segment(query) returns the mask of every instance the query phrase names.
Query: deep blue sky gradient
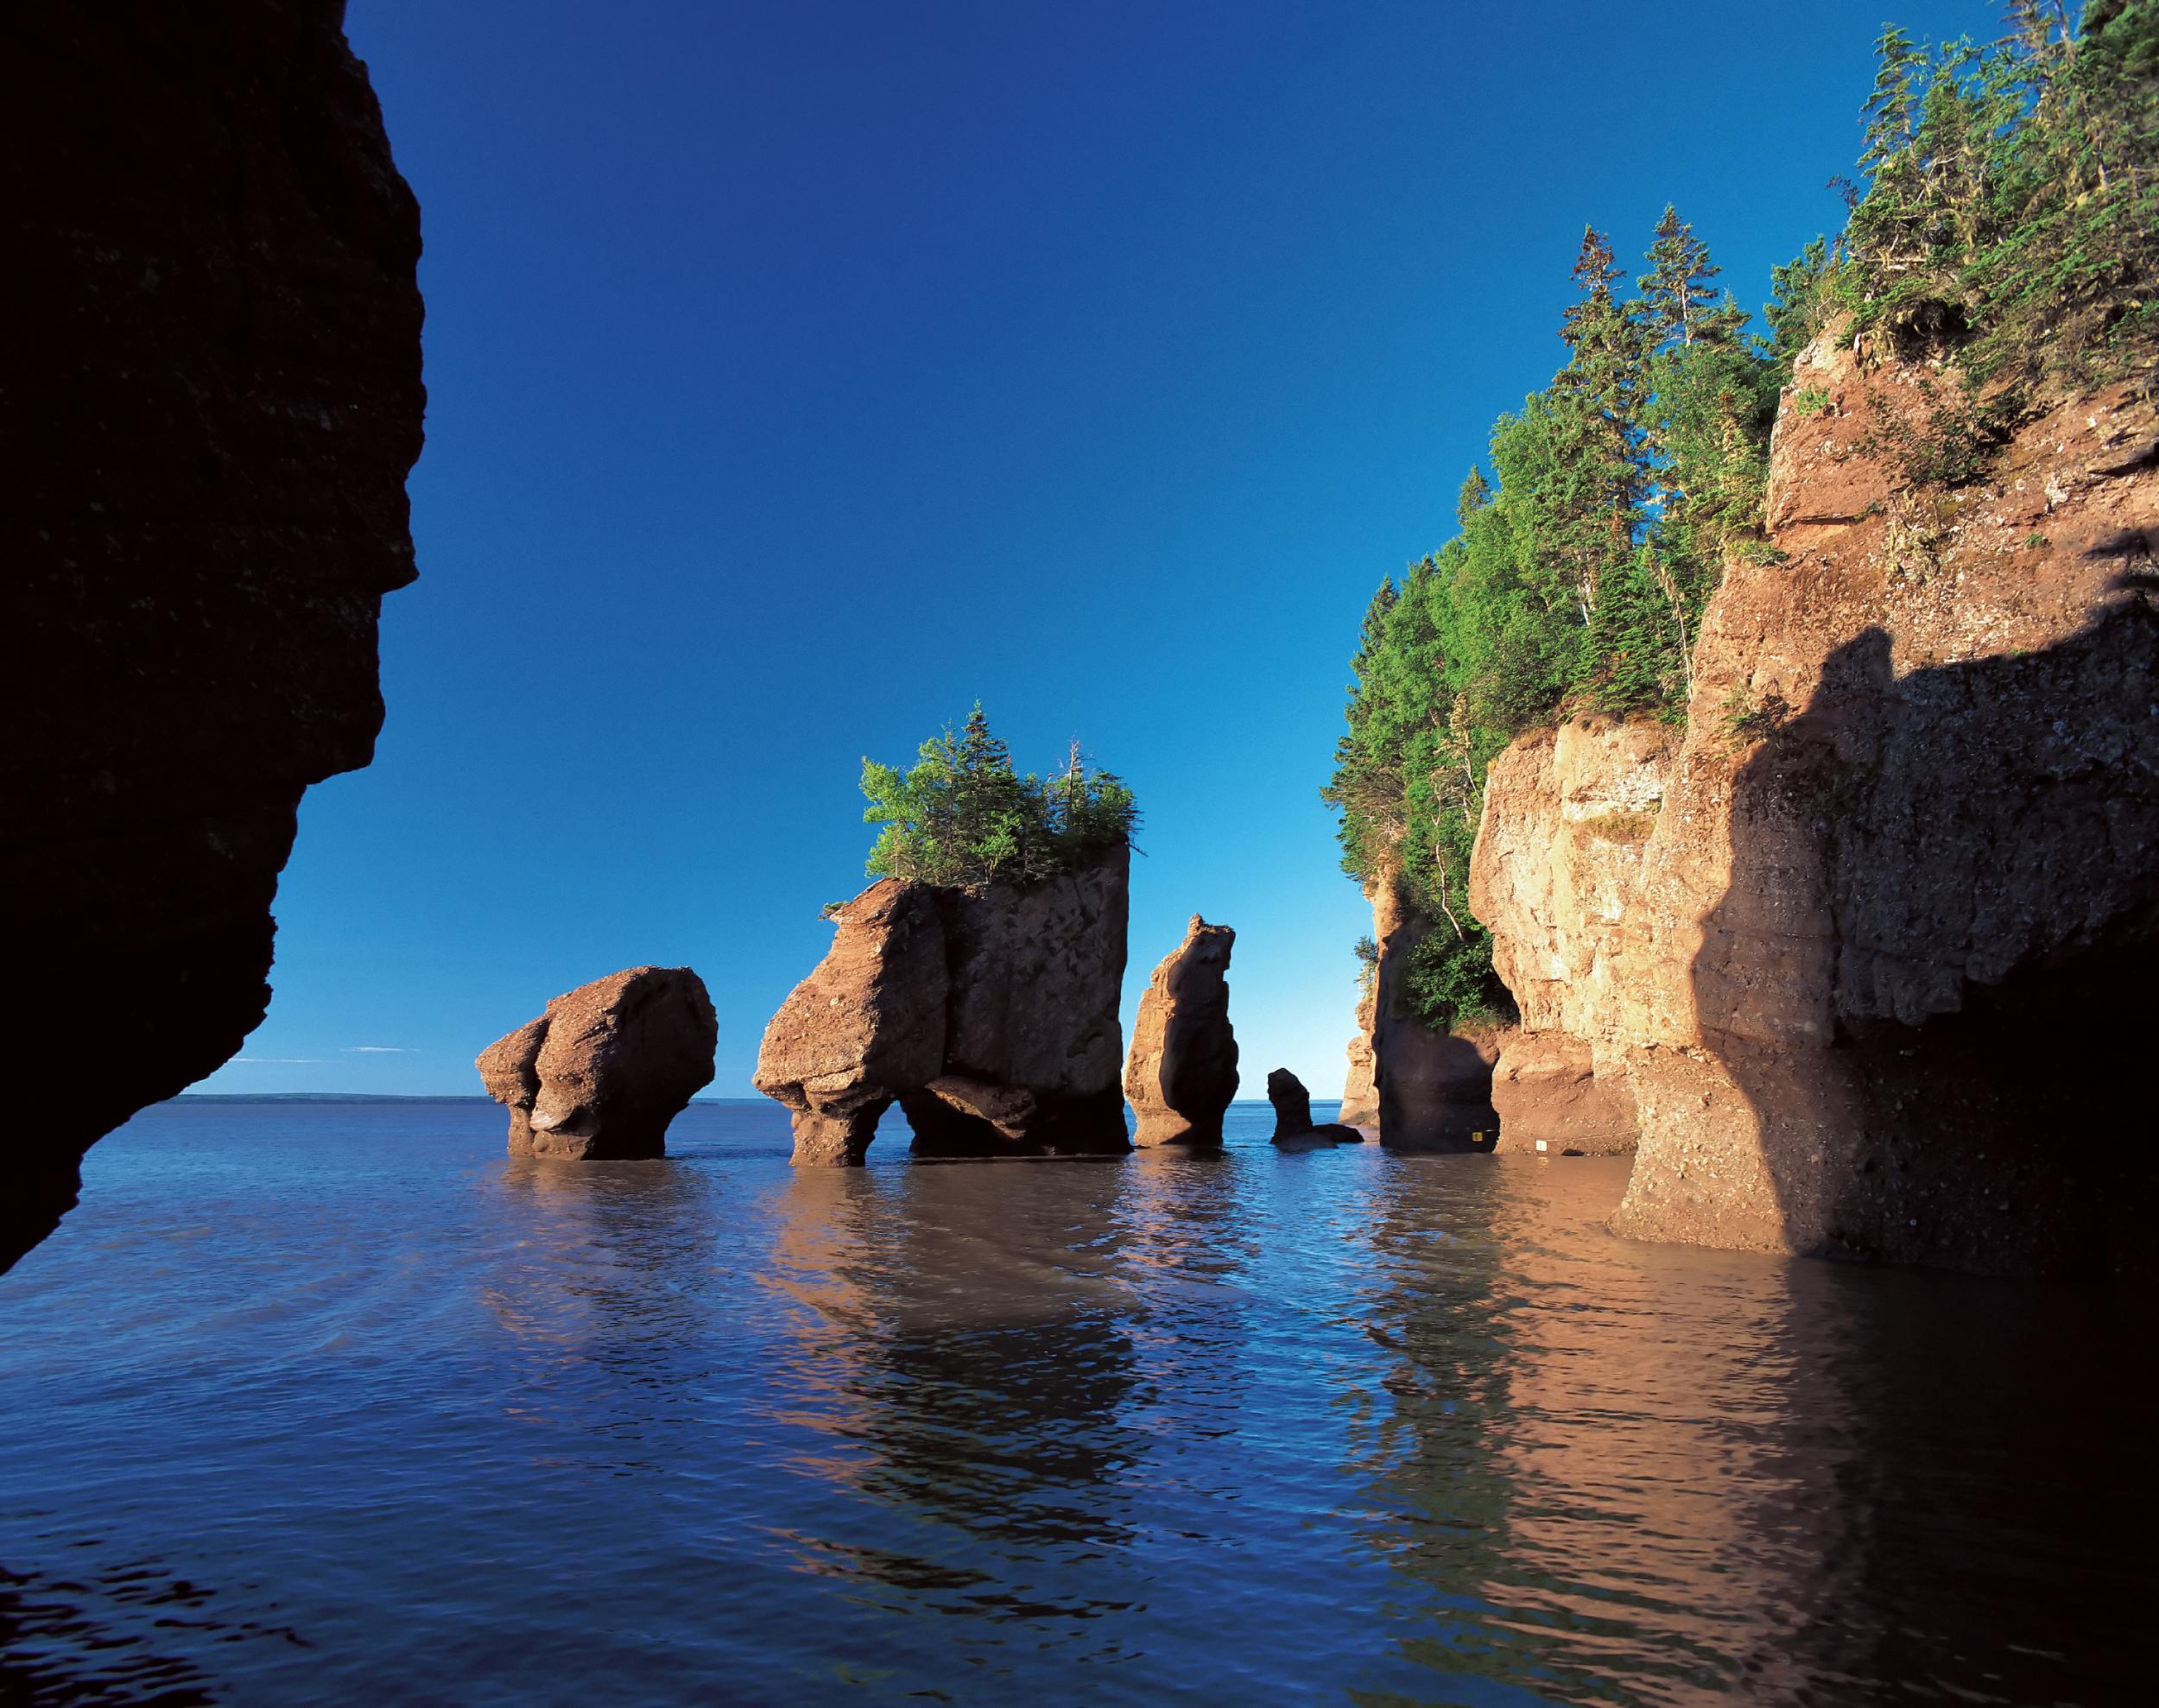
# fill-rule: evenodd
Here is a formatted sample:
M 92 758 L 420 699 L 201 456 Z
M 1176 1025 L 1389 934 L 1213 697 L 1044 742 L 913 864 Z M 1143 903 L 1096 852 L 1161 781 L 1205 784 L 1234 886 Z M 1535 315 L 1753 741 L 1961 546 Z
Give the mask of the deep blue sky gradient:
M 719 1094 L 744 1094 L 763 1021 L 829 941 L 818 908 L 861 884 L 860 757 L 897 758 L 979 696 L 1024 766 L 1053 766 L 1073 736 L 1135 785 L 1146 817 L 1135 877 L 1129 1003 L 1193 909 L 1237 927 L 1232 1007 L 1250 1091 L 1277 1065 L 1333 1096 L 1352 1022 L 1354 939 L 1368 924 L 1320 806 L 1359 616 L 1379 579 L 1440 543 L 1493 417 L 1548 379 L 1583 223 L 1610 228 L 1631 262 L 1668 199 L 1708 238 L 1747 307 L 1767 296 L 1768 269 L 1837 218 L 1827 178 L 1851 168 L 1884 0 L 1826 0 L 1803 9 L 1719 4 L 889 3 L 351 0 L 348 24 L 424 213 L 428 441 L 411 484 L 421 580 L 386 604 L 382 661 L 390 718 L 373 768 L 310 790 L 283 886 L 272 1016 L 210 1089 L 472 1091 L 472 1054 L 569 985 L 641 960 L 696 966 L 720 1011 Z M 1899 5 L 1915 32 L 1992 31 L 1984 3 Z

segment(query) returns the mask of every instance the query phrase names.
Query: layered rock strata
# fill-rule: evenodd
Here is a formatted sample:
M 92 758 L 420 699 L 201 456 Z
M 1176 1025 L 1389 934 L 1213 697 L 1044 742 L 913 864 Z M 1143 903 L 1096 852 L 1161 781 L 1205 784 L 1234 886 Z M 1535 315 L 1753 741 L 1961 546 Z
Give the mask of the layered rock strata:
M 490 1096 L 510 1108 L 509 1154 L 580 1161 L 644 1160 L 663 1156 L 668 1126 L 714 1075 L 717 1024 L 706 986 L 691 969 L 641 966 L 607 976 L 552 999 L 541 1015 L 496 1041 L 476 1060 L 476 1066 Z
M 793 1112 L 796 1163 L 859 1165 L 883 1114 L 897 1102 L 912 1128 L 916 1154 L 942 1156 L 1116 1154 L 1129 1150 L 1119 1082 L 1122 1037 L 1118 1003 L 1126 953 L 1130 851 L 1122 850 L 1092 870 L 1025 886 L 996 885 L 978 893 L 883 879 L 834 911 L 835 941 L 820 965 L 791 993 L 766 1029 L 755 1084 Z
M 1181 943 L 1157 965 L 1139 1004 L 1123 1087 L 1136 1119 L 1135 1143 L 1142 1147 L 1174 1143 L 1207 1145 L 1221 1142 L 1223 1117 L 1238 1087 L 1238 1049 L 1228 1013 L 1227 973 L 1236 934 L 1229 927 L 1209 924 L 1194 914 Z
M 1267 1083 L 1268 1096 L 1275 1114 L 1275 1129 L 1270 1139 L 1274 1144 L 1301 1148 L 1344 1142 L 1362 1142 L 1363 1136 L 1355 1127 L 1334 1123 L 1315 1126 L 1312 1117 L 1309 1093 L 1301 1079 L 1288 1069 L 1275 1069 L 1269 1073 Z
M 1955 374 L 1923 362 L 1871 361 L 1833 335 L 1803 355 L 1776 427 L 1768 513 L 1775 550 L 1732 562 L 1696 648 L 1687 732 L 1602 957 L 1610 972 L 1567 1014 L 1601 1082 L 1616 1068 L 1637 1104 L 1641 1144 L 1617 1225 L 1642 1237 L 2004 1271 L 2150 1268 L 2158 1210 L 2136 1047 L 2149 1007 L 2140 971 L 2159 947 L 2159 628 L 2151 601 L 2159 522 L 2159 414 L 2124 386 L 2026 421 L 1965 485 L 1921 483 L 1911 454 L 1954 431 Z
M 271 904 L 306 785 L 367 763 L 382 718 L 375 646 L 380 598 L 415 575 L 403 481 L 421 442 L 418 209 L 393 163 L 365 72 L 345 42 L 339 0 L 233 0 L 193 7 L 41 0 L 9 9 L 0 31 L 0 159 L 7 162 L 0 318 L 9 499 L 0 510 L 0 630 L 9 636 L 8 741 L 0 751 L 0 893 L 11 977 L 28 993 L 9 1035 L 18 1059 L 37 1065 L 16 1087 L 0 1192 L 0 1269 L 49 1230 L 76 1197 L 80 1154 L 101 1134 L 224 1063 L 264 1015 L 272 947 Z
M 1610 1153 L 1633 1149 L 1638 1123 L 1623 1059 L 1609 1054 L 1600 1075 L 1597 1059 L 1598 1017 L 1614 1005 L 1615 959 L 1647 843 L 1656 826 L 1679 737 L 1671 727 L 1650 719 L 1588 719 L 1527 735 L 1495 759 L 1488 772 L 1483 817 L 1472 863 L 1469 906 L 1493 933 L 1495 967 L 1517 1002 L 1520 1027 L 1504 1039 L 1491 1090 L 1501 1151 Z

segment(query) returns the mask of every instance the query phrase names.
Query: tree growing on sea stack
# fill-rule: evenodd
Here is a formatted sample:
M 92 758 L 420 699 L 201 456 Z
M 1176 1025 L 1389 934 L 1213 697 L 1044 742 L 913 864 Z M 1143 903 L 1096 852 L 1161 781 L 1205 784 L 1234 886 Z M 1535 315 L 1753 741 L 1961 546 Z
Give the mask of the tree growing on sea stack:
M 1091 867 L 1112 850 L 1129 845 L 1138 818 L 1131 791 L 1115 774 L 1087 765 L 1075 741 L 1063 771 L 1046 782 L 1034 774 L 1016 775 L 1006 743 L 995 736 L 978 701 L 959 731 L 950 728 L 921 746 L 916 762 L 906 770 L 864 758 L 861 787 L 869 801 L 864 821 L 882 826 L 866 863 L 869 874 L 976 891 L 998 882 L 1027 883 Z
M 825 959 L 789 996 L 764 1032 L 754 1083 L 792 1111 L 798 1165 L 859 1165 L 885 1111 L 897 1102 L 912 1129 L 915 1153 L 941 1156 L 1119 1154 L 1130 1148 L 1123 1116 L 1119 1001 L 1125 962 L 1130 835 L 1137 819 L 1130 792 L 1114 775 L 1087 766 L 1075 744 L 1064 771 L 1048 781 L 1017 775 L 978 705 L 960 731 L 945 730 L 907 770 L 864 761 L 865 819 L 881 827 L 867 865 L 874 882 L 858 896 L 825 909 L 838 928 Z

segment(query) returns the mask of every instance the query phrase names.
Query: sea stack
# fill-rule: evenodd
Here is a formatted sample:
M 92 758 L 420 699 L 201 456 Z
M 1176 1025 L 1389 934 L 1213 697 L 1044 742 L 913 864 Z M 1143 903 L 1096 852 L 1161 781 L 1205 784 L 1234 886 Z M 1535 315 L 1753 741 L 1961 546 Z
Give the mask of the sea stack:
M 1136 1115 L 1135 1144 L 1143 1147 L 1168 1144 L 1219 1145 L 1224 1114 L 1238 1088 L 1238 1049 L 1228 1014 L 1227 972 L 1236 933 L 1227 926 L 1209 924 L 1195 913 L 1181 945 L 1157 965 L 1139 1005 L 1130 1059 L 1124 1074 L 1124 1093 Z
M 510 1154 L 589 1161 L 642 1160 L 664 1156 L 666 1129 L 693 1095 L 713 1079 L 718 1025 L 704 983 L 688 968 L 641 966 L 613 974 L 555 997 L 540 1016 L 490 1046 L 475 1061 L 490 1096 L 510 1107 Z
M 1493 1065 L 1512 1028 L 1500 1023 L 1453 1030 L 1434 1029 L 1413 1016 L 1404 1001 L 1403 984 L 1416 946 L 1433 931 L 1453 929 L 1447 921 L 1429 920 L 1410 901 L 1395 876 L 1381 876 L 1366 883 L 1365 893 L 1373 910 L 1371 971 L 1358 1006 L 1358 1034 L 1349 1047 L 1351 1068 L 1344 1089 L 1343 1119 L 1377 1126 L 1380 1143 L 1390 1148 L 1423 1152 L 1487 1149 L 1501 1123 L 1492 1106 Z
M 884 878 L 831 912 L 839 931 L 824 960 L 789 996 L 766 1029 L 755 1084 L 793 1112 L 797 1165 L 859 1165 L 882 1117 L 896 1101 L 909 1118 L 918 1156 L 1117 1154 L 1128 1150 L 1118 1076 L 1122 1056 L 1118 1003 L 1126 954 L 1130 850 L 1121 844 L 1095 863 L 1027 883 L 992 883 L 974 889 Z
M 1267 1082 L 1268 1095 L 1276 1114 L 1276 1125 L 1271 1142 L 1278 1145 L 1310 1146 L 1343 1142 L 1361 1142 L 1364 1136 L 1353 1127 L 1334 1123 L 1316 1127 L 1313 1123 L 1308 1091 L 1296 1075 L 1286 1068 L 1270 1071 Z

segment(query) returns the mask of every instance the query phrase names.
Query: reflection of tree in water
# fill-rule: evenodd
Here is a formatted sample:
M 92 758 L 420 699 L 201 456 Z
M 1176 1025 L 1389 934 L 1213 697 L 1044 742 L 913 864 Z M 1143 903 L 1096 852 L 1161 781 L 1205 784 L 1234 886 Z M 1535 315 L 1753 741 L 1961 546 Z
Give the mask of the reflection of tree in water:
M 1144 1451 L 1144 1438 L 1118 1420 L 1138 1376 L 1125 1321 L 1130 1296 L 1117 1275 L 1119 1237 L 1111 1212 L 1121 1172 L 1112 1165 L 1071 1164 L 915 1166 L 890 1181 L 802 1170 L 791 1184 L 772 1269 L 798 1303 L 779 1377 L 787 1419 L 814 1427 L 828 1445 L 795 1467 L 877 1502 L 876 1513 L 851 1502 L 845 1521 L 873 1522 L 869 1537 L 791 1536 L 800 1559 L 813 1569 L 1004 1618 L 1102 1615 L 1123 1605 L 1077 1592 L 1075 1567 L 1131 1540 L 1129 1498 L 1119 1485 Z
M 1525 1660 L 1510 1635 L 1490 1628 L 1478 1590 L 1502 1569 L 1512 1491 L 1497 1473 L 1493 1446 L 1507 1417 L 1504 1305 L 1495 1299 L 1499 1254 L 1490 1237 L 1489 1171 L 1425 1166 L 1396 1171 L 1370 1235 L 1371 1254 L 1384 1279 L 1372 1291 L 1367 1333 L 1396 1360 L 1382 1382 L 1387 1407 L 1351 1424 L 1348 1439 L 1350 1467 L 1370 1480 L 1365 1544 L 1404 1578 L 1418 1604 L 1432 1616 L 1429 1629 L 1396 1640 L 1402 1656 L 1440 1672 L 1520 1679 Z

